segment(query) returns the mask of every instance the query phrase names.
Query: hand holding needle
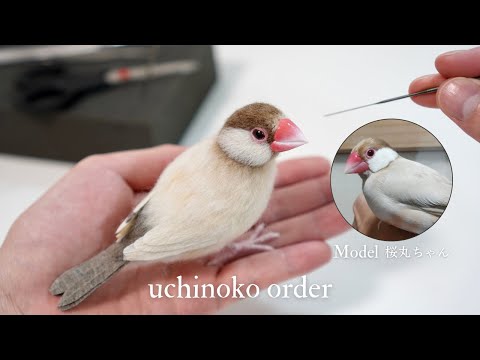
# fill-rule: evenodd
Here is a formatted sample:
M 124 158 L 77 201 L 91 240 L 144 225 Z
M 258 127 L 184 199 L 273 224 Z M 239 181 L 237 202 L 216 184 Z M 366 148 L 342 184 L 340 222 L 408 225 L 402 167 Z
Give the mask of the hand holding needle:
M 327 117 L 355 110 L 372 106 L 386 103 L 395 101 L 406 98 L 420 96 L 418 95 L 423 95 L 427 94 L 436 93 L 439 88 L 439 86 L 435 87 L 434 87 L 419 91 L 387 99 L 382 100 L 377 102 L 359 106 L 327 114 L 324 115 L 324 117 Z M 473 79 L 480 79 L 480 77 L 476 77 Z

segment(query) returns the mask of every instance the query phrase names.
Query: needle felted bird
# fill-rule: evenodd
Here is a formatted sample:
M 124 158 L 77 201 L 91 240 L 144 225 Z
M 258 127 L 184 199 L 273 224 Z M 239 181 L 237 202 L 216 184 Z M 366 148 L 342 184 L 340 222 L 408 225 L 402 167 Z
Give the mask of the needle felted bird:
M 120 225 L 116 233 L 117 241 L 99 254 L 62 274 L 51 285 L 50 292 L 54 295 L 63 295 L 58 305 L 61 310 L 67 310 L 79 304 L 120 269 L 131 261 L 158 261 L 165 264 L 212 256 L 211 263 L 217 265 L 223 264 L 241 252 L 264 251 L 272 248 L 265 243 L 279 234 L 264 232 L 261 224 L 257 225 L 251 237 L 239 242 L 235 240 L 255 225 L 267 207 L 273 189 L 276 172 L 275 158 L 281 152 L 296 148 L 307 142 L 300 129 L 277 108 L 266 103 L 255 103 L 246 106 L 233 113 L 216 136 L 205 140 L 191 147 L 180 155 L 163 171 L 152 190 Z
M 420 163 L 403 158 L 384 141 L 379 139 L 368 138 L 359 142 L 352 150 L 347 160 L 345 174 L 359 174 L 363 181 L 363 192 L 368 205 L 375 215 L 380 220 L 404 230 L 417 234 L 424 232 L 434 224 L 443 213 L 449 201 L 452 189 L 452 182 L 435 170 Z

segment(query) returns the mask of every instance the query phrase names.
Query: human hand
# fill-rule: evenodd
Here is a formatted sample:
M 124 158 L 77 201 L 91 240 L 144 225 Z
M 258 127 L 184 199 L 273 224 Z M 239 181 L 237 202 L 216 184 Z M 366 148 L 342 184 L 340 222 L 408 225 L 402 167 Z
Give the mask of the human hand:
M 361 233 L 369 237 L 380 240 L 391 241 L 406 240 L 417 235 L 401 229 L 400 229 L 382 221 L 376 217 L 368 205 L 363 193 L 358 196 L 353 205 L 354 221 L 352 227 Z
M 120 223 L 153 185 L 165 166 L 184 149 L 178 146 L 167 145 L 154 148 L 92 156 L 79 163 L 16 220 L 0 250 L 0 313 L 58 314 L 58 297 L 50 295 L 48 290 L 53 281 L 63 272 L 95 255 L 115 240 L 114 232 Z M 214 312 L 236 300 L 231 298 L 219 299 L 150 299 L 148 284 L 165 284 L 177 282 L 176 276 L 182 275 L 184 283 L 194 284 L 203 283 L 231 283 L 231 276 L 237 276 L 238 283 L 255 283 L 261 288 L 308 272 L 327 262 L 332 254 L 324 240 L 345 230 L 349 227 L 335 208 L 329 184 L 329 163 L 318 156 L 280 162 L 274 193 L 262 220 L 270 231 L 279 232 L 282 236 L 271 243 L 277 250 L 253 255 L 236 260 L 222 267 L 207 266 L 197 262 L 173 264 L 166 273 L 162 272 L 162 265 L 151 263 L 130 263 L 83 303 L 68 313 L 81 314 L 193 314 Z M 200 280 L 193 280 L 196 274 Z
M 413 101 L 420 105 L 428 107 L 438 107 L 464 131 L 474 139 L 480 142 L 480 80 L 471 78 L 480 76 L 480 47 L 468 50 L 464 50 L 445 53 L 437 57 L 435 64 L 439 74 L 429 75 L 424 76 L 417 79 L 412 82 L 409 89 L 410 93 L 433 87 L 441 86 L 436 94 L 424 95 L 412 98 Z

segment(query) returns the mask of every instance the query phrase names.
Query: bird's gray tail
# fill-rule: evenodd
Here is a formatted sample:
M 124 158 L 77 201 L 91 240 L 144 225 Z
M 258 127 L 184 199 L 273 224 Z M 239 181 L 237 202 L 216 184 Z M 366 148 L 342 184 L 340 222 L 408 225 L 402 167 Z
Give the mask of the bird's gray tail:
M 50 288 L 50 293 L 54 295 L 63 295 L 60 300 L 58 307 L 60 310 L 65 311 L 78 305 L 118 271 L 128 262 L 123 259 L 123 249 L 129 245 L 130 241 L 122 241 L 113 244 L 99 254 L 79 265 L 66 271 L 54 281 Z

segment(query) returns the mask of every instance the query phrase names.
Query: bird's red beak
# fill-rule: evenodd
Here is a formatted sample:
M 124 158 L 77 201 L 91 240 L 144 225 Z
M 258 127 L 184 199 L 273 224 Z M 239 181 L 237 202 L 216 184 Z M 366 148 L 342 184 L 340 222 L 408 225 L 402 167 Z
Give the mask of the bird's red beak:
M 274 140 L 270 146 L 273 152 L 281 152 L 290 150 L 298 147 L 307 143 L 308 142 L 305 137 L 301 130 L 289 119 L 279 119 L 279 124 L 274 136 Z
M 362 159 L 357 152 L 352 152 L 348 158 L 346 164 L 345 173 L 347 174 L 362 173 L 368 170 L 369 170 L 369 165 L 364 161 Z

